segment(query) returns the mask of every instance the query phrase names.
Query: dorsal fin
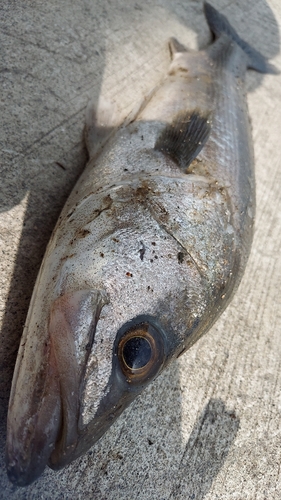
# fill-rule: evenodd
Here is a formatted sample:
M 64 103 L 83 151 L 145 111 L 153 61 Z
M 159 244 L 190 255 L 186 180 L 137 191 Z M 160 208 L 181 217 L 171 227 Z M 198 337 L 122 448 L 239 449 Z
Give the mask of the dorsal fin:
M 187 52 L 187 51 L 186 47 L 179 42 L 175 37 L 171 37 L 168 42 L 171 59 L 173 59 L 175 55 L 174 54 Z
M 211 130 L 211 123 L 210 114 L 203 114 L 197 110 L 190 112 L 182 112 L 178 114 L 173 122 L 164 128 L 156 142 L 154 149 L 159 151 L 171 157 L 182 169 L 186 170 L 191 163 L 199 153 L 207 141 Z

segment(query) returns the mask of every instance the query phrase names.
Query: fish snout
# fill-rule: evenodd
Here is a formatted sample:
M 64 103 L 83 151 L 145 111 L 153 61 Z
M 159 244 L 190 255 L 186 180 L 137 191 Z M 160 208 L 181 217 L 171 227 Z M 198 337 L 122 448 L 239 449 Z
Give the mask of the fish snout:
M 28 485 L 36 479 L 43 471 L 53 452 L 64 457 L 64 462 L 68 463 L 71 459 L 78 442 L 79 400 L 83 376 L 94 337 L 96 325 L 102 308 L 107 301 L 107 297 L 103 291 L 95 290 L 80 290 L 64 294 L 53 301 L 50 307 L 49 320 L 47 328 L 48 335 L 40 352 L 39 362 L 31 359 L 24 360 L 15 372 L 9 407 L 7 430 L 6 461 L 9 479 L 14 483 L 20 486 Z M 24 349 L 22 358 L 29 356 L 37 356 Z M 28 373 L 26 367 L 28 363 L 29 369 Z
M 11 482 L 19 486 L 25 486 L 33 482 L 42 473 L 49 458 L 51 452 L 55 445 L 59 431 L 61 422 L 61 407 L 59 381 L 55 364 L 55 361 L 51 353 L 45 370 L 43 383 L 34 388 L 26 387 L 26 391 L 30 391 L 32 397 L 28 401 L 28 395 L 25 397 L 15 391 L 10 402 L 7 423 L 6 462 L 8 476 Z

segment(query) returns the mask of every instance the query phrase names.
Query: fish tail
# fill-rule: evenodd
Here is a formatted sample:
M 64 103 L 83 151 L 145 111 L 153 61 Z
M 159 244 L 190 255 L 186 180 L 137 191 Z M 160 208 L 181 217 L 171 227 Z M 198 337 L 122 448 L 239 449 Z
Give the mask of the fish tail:
M 262 54 L 252 47 L 238 35 L 225 16 L 217 11 L 213 6 L 206 2 L 204 2 L 204 11 L 206 19 L 210 29 L 213 34 L 215 38 L 219 38 L 221 35 L 225 34 L 241 48 L 247 56 L 247 67 L 255 70 L 261 73 L 269 73 L 276 74 L 280 72 L 271 64 L 270 64 Z

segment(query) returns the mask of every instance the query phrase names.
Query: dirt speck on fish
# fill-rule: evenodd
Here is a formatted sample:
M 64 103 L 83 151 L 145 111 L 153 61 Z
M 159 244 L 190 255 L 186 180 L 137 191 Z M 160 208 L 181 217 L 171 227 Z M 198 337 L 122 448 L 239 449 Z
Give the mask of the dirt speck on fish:
M 15 369 L 9 407 L 6 455 L 9 479 L 17 485 L 26 485 L 37 479 L 47 464 L 57 470 L 84 453 L 96 442 L 133 399 L 174 359 L 186 350 L 209 329 L 228 304 L 242 277 L 251 245 L 255 210 L 253 152 L 245 95 L 244 80 L 247 67 L 265 73 L 275 71 L 261 55 L 240 38 L 223 15 L 205 2 L 204 8 L 207 21 L 214 36 L 214 42 L 203 51 L 189 52 L 175 39 L 170 40 L 171 63 L 168 75 L 133 114 L 120 126 L 118 116 L 109 103 L 101 103 L 97 110 L 89 107 L 87 113 L 86 138 L 90 161 L 65 205 L 48 246 L 34 290 Z

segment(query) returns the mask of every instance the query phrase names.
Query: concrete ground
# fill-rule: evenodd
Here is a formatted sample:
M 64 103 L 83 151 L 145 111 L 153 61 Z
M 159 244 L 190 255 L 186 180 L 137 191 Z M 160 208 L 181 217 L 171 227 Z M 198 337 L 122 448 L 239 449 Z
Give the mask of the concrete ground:
M 280 461 L 281 457 L 281 265 L 280 252 L 281 230 L 281 76 L 248 73 L 248 97 L 256 159 L 257 201 L 256 231 L 251 255 L 244 278 L 232 303 L 211 331 L 152 384 L 123 415 L 104 437 L 83 457 L 58 473 L 48 470 L 28 488 L 15 488 L 6 477 L 4 458 L 6 414 L 12 374 L 21 333 L 34 283 L 45 248 L 61 208 L 86 162 L 86 155 L 82 138 L 85 108 L 89 98 L 97 99 L 101 95 L 114 99 L 125 114 L 155 85 L 167 70 L 169 59 L 166 41 L 171 34 L 190 47 L 204 46 L 210 38 L 202 11 L 202 2 L 194 0 L 75 0 L 30 0 L 24 1 L 2 0 L 0 7 L 1 53 L 1 117 L 0 266 L 0 312 L 2 319 L 0 354 L 0 499 L 47 499 L 148 500 L 281 499 Z M 281 5 L 279 0 L 213 0 L 213 4 L 226 15 L 244 38 L 281 68 L 279 29 L 281 22 Z

